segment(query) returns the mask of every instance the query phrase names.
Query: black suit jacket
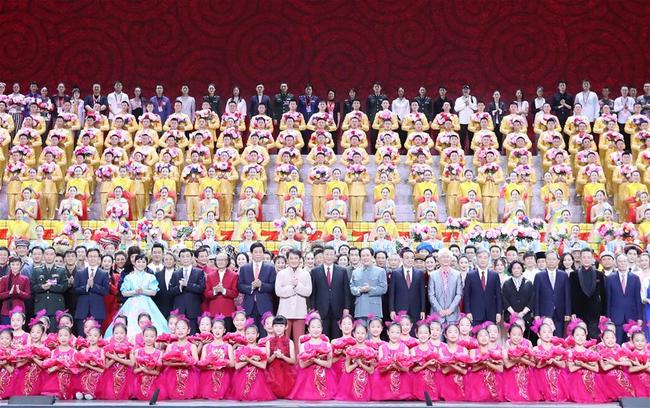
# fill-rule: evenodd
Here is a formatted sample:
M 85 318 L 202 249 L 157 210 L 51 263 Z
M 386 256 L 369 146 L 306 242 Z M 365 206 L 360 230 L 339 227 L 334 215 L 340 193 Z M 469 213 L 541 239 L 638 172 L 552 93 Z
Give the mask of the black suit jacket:
M 473 270 L 468 273 L 465 281 L 463 298 L 465 311 L 472 314 L 473 320 L 477 322 L 491 321 L 495 323 L 496 315 L 502 313 L 502 300 L 500 278 L 496 272 L 489 270 L 486 275 L 486 289 L 482 288 L 481 278 L 477 270 Z
M 324 266 L 319 266 L 311 270 L 312 290 L 310 298 L 311 307 L 316 309 L 323 319 L 333 319 L 338 320 L 342 315 L 344 308 L 351 311 L 352 303 L 352 298 L 347 270 L 337 265 L 333 265 L 332 270 L 332 275 L 331 286 L 328 287 Z M 329 315 L 330 306 L 333 316 Z
M 201 306 L 203 298 L 203 294 L 205 287 L 205 275 L 199 268 L 192 268 L 189 276 L 187 285 L 181 289 L 179 281 L 183 278 L 183 268 L 178 268 L 171 277 L 169 292 L 174 298 L 173 307 L 190 319 L 196 319 L 201 313 Z
M 269 96 L 264 94 L 262 96 L 262 100 L 260 104 L 257 94 L 250 98 L 249 108 L 250 116 L 254 116 L 258 114 L 258 108 L 261 103 L 266 106 L 266 115 L 272 118 L 273 112 L 272 105 Z
M 74 318 L 77 320 L 82 320 L 90 316 L 102 321 L 106 316 L 105 310 L 104 297 L 109 293 L 109 276 L 107 272 L 99 268 L 96 271 L 93 286 L 87 291 L 87 285 L 89 278 L 89 273 L 88 268 L 84 268 L 76 273 L 75 277 L 73 290 L 78 297 L 76 306 L 74 310 Z
M 582 286 L 584 282 L 581 282 L 580 274 L 582 274 L 585 268 L 579 270 L 574 272 L 569 275 L 569 280 L 571 292 L 571 296 L 572 312 L 578 317 L 586 322 L 598 322 L 600 316 L 606 314 L 606 300 L 605 277 L 602 272 L 596 271 L 595 291 L 590 295 L 585 294 Z
M 531 320 L 534 304 L 534 288 L 533 283 L 524 278 L 518 291 L 512 279 L 508 279 L 504 284 L 502 288 L 502 292 L 504 315 L 504 320 L 509 322 L 510 316 L 510 312 L 507 310 L 511 307 L 516 313 L 520 312 L 528 306 L 529 312 L 525 317 L 526 322 Z
M 412 269 L 410 289 L 407 285 L 403 267 L 402 267 L 392 273 L 389 285 L 389 312 L 395 312 L 406 311 L 414 322 L 420 319 L 420 313 L 425 312 L 425 297 L 426 299 L 424 273 L 420 270 Z
M 157 306 L 162 314 L 168 319 L 170 313 L 173 309 L 174 303 L 174 296 L 170 293 L 170 289 L 173 277 L 170 280 L 170 287 L 167 286 L 165 278 L 165 273 L 164 268 L 162 271 L 155 273 L 156 278 L 158 282 L 159 290 L 153 299 L 154 302 Z

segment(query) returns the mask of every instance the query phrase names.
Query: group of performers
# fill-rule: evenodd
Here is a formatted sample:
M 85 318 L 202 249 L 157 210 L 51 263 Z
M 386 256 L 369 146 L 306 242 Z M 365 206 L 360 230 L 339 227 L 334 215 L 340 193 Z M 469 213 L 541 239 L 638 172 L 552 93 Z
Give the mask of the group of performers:
M 189 319 L 176 313 L 170 315 L 166 334 L 158 333 L 147 312 L 138 315 L 136 332 L 128 332 L 126 318 L 118 316 L 114 324 L 111 338 L 102 339 L 98 323 L 90 317 L 84 323 L 85 338 L 71 335 L 72 315 L 60 312 L 55 323 L 39 312 L 29 323 L 29 333 L 23 330 L 25 316 L 21 310 L 12 310 L 10 326 L 0 327 L 0 398 L 16 395 L 51 395 L 64 399 L 149 400 L 157 388 L 162 399 L 228 399 L 246 401 L 264 401 L 277 399 L 366 401 L 425 400 L 425 393 L 433 400 L 456 401 L 503 401 L 522 402 L 543 401 L 588 403 L 614 401 L 622 397 L 650 397 L 650 351 L 644 329 L 632 322 L 626 326 L 630 340 L 619 347 L 611 321 L 601 318 L 601 340 L 587 340 L 587 326 L 577 318 L 568 324 L 568 338 L 554 337 L 553 319 L 536 318 L 530 333 L 516 315 L 502 328 L 491 322 L 475 325 L 463 314 L 456 323 L 448 323 L 438 316 L 430 316 L 414 323 L 407 314 L 399 314 L 385 325 L 379 317 L 356 320 L 344 314 L 339 321 L 342 337 L 330 339 L 323 335 L 322 320 L 316 312 L 306 317 L 307 334 L 296 345 L 286 334 L 287 318 L 265 314 L 263 321 L 268 336 L 259 339 L 257 326 L 239 309 L 231 316 L 235 332 L 226 332 L 225 316 L 202 315 L 198 320 L 199 332 L 191 337 Z

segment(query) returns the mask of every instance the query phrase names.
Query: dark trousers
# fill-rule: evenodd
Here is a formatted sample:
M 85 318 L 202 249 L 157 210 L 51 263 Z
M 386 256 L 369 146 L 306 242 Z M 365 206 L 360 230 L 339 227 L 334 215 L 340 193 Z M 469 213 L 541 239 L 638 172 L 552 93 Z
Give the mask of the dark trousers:
M 553 319 L 555 327 L 554 335 L 558 337 L 565 337 L 564 330 L 564 325 L 565 323 L 563 317 L 557 318 L 554 317 Z
M 460 126 L 460 130 L 459 134 L 460 138 L 460 143 L 466 155 L 469 154 L 470 150 L 470 134 L 468 130 L 468 124 L 461 124 Z
M 84 331 L 84 320 L 80 319 L 75 319 L 74 324 L 74 328 L 77 335 L 77 336 L 82 337 L 86 337 Z M 103 322 L 103 320 L 96 319 L 98 324 L 101 326 Z
M 226 331 L 229 332 L 234 332 L 235 330 L 232 317 L 225 317 L 224 322 Z
M 188 317 L 189 322 L 190 334 L 194 334 L 198 333 L 198 317 L 192 318 L 190 318 Z
M 257 305 L 258 304 L 254 303 L 253 308 L 249 316 L 250 318 L 254 319 L 256 325 L 258 329 L 260 339 L 268 335 L 264 327 L 261 317 L 263 313 L 259 313 Z
M 9 325 L 11 320 L 10 316 L 6 316 L 2 315 L 4 316 L 0 316 L 0 325 Z
M 54 333 L 58 331 L 58 326 L 57 322 L 56 317 L 55 315 L 47 315 L 48 318 L 50 322 L 50 326 L 48 332 L 49 333 Z
M 342 333 L 338 324 L 338 320 L 330 306 L 327 314 L 327 318 L 323 319 L 322 323 L 323 325 L 323 333 L 331 339 L 341 337 Z
M 621 345 L 626 341 L 626 337 L 627 337 L 624 329 L 623 328 L 623 324 L 619 325 L 616 325 L 616 339 L 617 343 Z

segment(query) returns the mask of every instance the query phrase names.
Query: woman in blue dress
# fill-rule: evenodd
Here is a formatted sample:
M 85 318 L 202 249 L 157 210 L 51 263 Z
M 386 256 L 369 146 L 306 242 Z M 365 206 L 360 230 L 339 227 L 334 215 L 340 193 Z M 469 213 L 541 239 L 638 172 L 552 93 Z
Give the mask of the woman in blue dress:
M 122 294 L 126 300 L 115 316 L 127 316 L 127 332 L 129 338 L 132 342 L 141 331 L 138 325 L 138 316 L 142 313 L 148 313 L 151 318 L 151 323 L 155 326 L 159 333 L 167 333 L 168 329 L 166 320 L 151 298 L 157 293 L 159 289 L 157 280 L 155 275 L 145 272 L 148 262 L 146 255 L 140 254 L 135 257 L 134 264 L 134 270 L 125 277 L 120 289 Z M 106 330 L 105 339 L 112 337 L 113 321 Z

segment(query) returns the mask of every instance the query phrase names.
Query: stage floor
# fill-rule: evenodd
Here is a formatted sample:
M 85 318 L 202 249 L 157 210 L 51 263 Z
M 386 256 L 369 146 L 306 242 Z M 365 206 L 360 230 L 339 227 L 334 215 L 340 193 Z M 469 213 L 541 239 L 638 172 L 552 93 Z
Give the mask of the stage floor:
M 223 408 L 234 407 L 247 407 L 254 406 L 258 407 L 279 408 L 315 407 L 322 408 L 337 408 L 355 406 L 369 406 L 379 408 L 397 407 L 402 408 L 420 408 L 425 406 L 424 402 L 413 401 L 405 402 L 374 402 L 360 403 L 337 401 L 310 402 L 281 400 L 269 402 L 250 402 L 224 401 L 193 400 L 189 401 L 160 401 L 155 405 L 163 407 L 177 407 L 208 408 L 219 407 Z M 518 404 L 512 403 L 479 403 L 457 402 L 433 402 L 434 407 L 478 407 L 482 408 L 493 407 L 505 408 L 509 407 L 518 408 L 526 406 L 534 406 L 538 408 L 556 408 L 569 406 L 574 407 L 607 408 L 616 408 L 621 406 L 617 403 L 603 404 L 539 403 Z M 141 401 L 56 401 L 53 407 L 69 408 L 89 407 L 94 408 L 107 407 L 117 407 L 124 408 L 149 406 L 149 402 Z M 0 401 L 0 406 L 8 405 L 7 401 Z M 32 407 L 29 405 L 20 405 L 24 407 Z

